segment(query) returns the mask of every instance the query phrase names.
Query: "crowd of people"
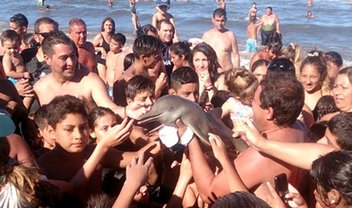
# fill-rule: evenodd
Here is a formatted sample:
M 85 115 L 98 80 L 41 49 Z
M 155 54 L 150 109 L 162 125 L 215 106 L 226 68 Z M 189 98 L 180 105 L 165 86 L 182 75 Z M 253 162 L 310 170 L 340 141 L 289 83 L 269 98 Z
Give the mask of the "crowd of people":
M 132 46 L 127 48 L 125 35 L 116 31 L 114 19 L 110 17 L 102 18 L 101 30 L 90 43 L 87 39 L 87 26 L 82 18 L 72 18 L 68 23 L 68 30 L 63 32 L 56 21 L 48 17 L 41 17 L 34 22 L 34 34 L 27 33 L 28 21 L 24 14 L 16 14 L 9 19 L 9 28 L 1 32 L 0 99 L 0 207 L 226 207 L 272 207 L 276 208 L 293 207 L 352 207 L 352 144 L 350 136 L 352 132 L 352 67 L 343 65 L 343 59 L 338 52 L 314 50 L 304 53 L 298 44 L 283 45 L 279 19 L 268 6 L 262 18 L 257 17 L 255 3 L 248 13 L 249 19 L 247 47 L 252 56 L 248 69 L 242 67 L 235 34 L 226 28 L 226 6 L 224 1 L 219 1 L 219 7 L 214 10 L 212 18 L 213 28 L 203 33 L 202 40 L 193 43 L 178 40 L 174 18 L 167 10 L 170 4 L 168 0 L 157 0 L 157 11 L 151 24 L 139 25 L 135 6 L 138 1 L 130 1 L 132 21 L 137 33 Z M 188 112 L 192 120 L 188 121 L 173 117 L 174 123 L 161 126 L 151 123 L 143 125 L 139 122 L 145 113 L 150 112 L 158 98 L 169 99 L 170 95 L 181 97 L 200 111 L 209 125 L 209 134 L 204 139 L 196 132 L 208 130 L 195 128 L 199 111 Z M 288 191 L 281 197 L 275 190 L 275 177 L 283 173 L 288 177 Z M 232 130 L 232 138 L 220 137 L 223 125 Z M 244 140 L 248 146 L 243 150 L 236 149 L 234 140 Z M 179 109 L 188 107 L 175 104 L 167 113 L 172 117 Z M 263 48 L 258 51 L 256 44 L 259 31 Z

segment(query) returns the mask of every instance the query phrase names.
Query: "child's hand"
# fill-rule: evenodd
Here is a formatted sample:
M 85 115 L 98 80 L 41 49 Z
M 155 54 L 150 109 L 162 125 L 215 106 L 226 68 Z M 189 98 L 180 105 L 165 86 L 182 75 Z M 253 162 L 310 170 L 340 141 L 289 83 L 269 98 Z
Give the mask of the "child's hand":
M 139 187 L 144 184 L 146 183 L 148 176 L 148 172 L 150 167 L 153 160 L 152 156 L 151 158 L 150 156 L 147 161 L 144 164 L 144 154 L 143 152 L 137 157 L 132 159 L 131 164 L 129 164 L 126 168 L 126 182 L 130 184 L 129 185 L 137 187 Z
M 214 155 L 217 160 L 221 163 L 226 160 L 228 159 L 227 151 L 226 147 L 224 143 L 219 136 L 215 135 L 216 134 L 209 133 L 209 141 L 211 145 L 213 152 Z
M 109 130 L 107 132 L 106 137 L 103 138 L 98 144 L 102 143 L 102 145 L 103 145 L 110 148 L 118 145 L 125 141 L 128 137 L 130 133 L 131 133 L 133 120 L 128 121 L 128 118 L 125 118 L 122 122 L 122 123 L 113 127 Z
M 200 83 L 203 83 L 205 87 L 206 88 L 212 85 L 209 72 L 207 71 L 209 70 L 204 70 L 206 71 L 201 72 L 200 77 Z
M 163 90 L 167 83 L 167 75 L 163 72 L 162 71 L 156 80 L 155 83 L 155 91 L 157 92 L 161 92 Z

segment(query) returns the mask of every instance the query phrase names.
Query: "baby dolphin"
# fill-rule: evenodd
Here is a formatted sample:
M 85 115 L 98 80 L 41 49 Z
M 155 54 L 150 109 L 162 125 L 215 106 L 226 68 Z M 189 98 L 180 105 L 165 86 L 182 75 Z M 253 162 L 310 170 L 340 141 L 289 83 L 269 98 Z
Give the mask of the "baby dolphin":
M 231 139 L 231 141 L 239 152 L 244 151 L 248 146 L 243 140 L 239 139 L 234 139 L 232 136 L 233 133 L 231 129 L 226 126 L 222 121 L 214 116 L 210 113 L 205 113 L 200 106 L 193 102 L 178 96 L 174 95 L 168 95 L 160 98 L 155 102 L 150 111 L 142 115 L 137 123 L 140 125 L 147 124 L 153 122 L 157 122 L 168 126 L 172 126 L 177 128 L 176 123 L 176 119 L 181 119 L 184 124 L 188 127 L 200 138 L 202 142 L 210 146 L 210 143 L 208 139 L 208 132 L 213 133 L 218 135 L 224 139 Z

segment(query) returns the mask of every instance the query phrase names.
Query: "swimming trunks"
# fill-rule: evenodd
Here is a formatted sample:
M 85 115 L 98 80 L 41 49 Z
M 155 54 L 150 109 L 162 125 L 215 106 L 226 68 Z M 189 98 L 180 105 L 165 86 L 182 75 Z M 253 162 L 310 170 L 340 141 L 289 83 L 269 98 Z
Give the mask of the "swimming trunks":
M 256 52 L 257 50 L 257 44 L 255 39 L 247 39 L 246 43 L 246 47 L 245 51 L 250 52 Z

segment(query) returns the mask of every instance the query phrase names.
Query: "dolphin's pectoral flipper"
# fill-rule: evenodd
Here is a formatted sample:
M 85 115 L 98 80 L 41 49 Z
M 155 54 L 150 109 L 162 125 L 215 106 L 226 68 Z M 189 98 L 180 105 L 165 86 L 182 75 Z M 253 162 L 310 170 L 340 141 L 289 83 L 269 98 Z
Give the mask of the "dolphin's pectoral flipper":
M 162 113 L 158 115 L 151 115 L 150 117 L 148 113 L 147 113 L 143 115 L 139 121 L 137 121 L 138 126 L 139 125 L 143 125 L 142 124 L 158 120 L 160 118 L 163 116 L 164 116 L 165 113 Z M 151 112 L 150 110 L 149 112 Z
M 244 141 L 239 137 L 235 137 L 235 139 L 233 136 L 232 141 L 233 145 L 236 147 L 237 151 L 241 153 L 242 152 L 248 148 L 248 146 L 246 142 Z

